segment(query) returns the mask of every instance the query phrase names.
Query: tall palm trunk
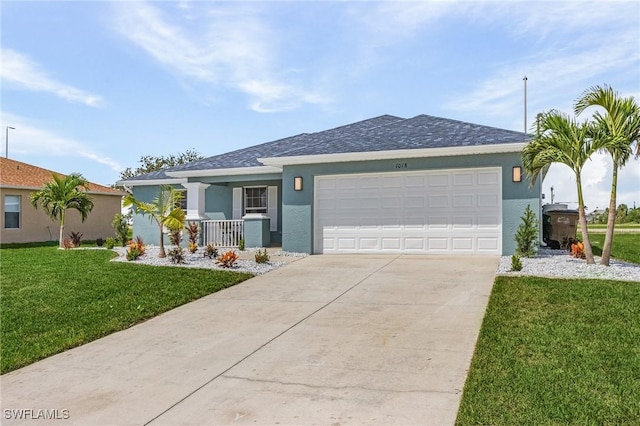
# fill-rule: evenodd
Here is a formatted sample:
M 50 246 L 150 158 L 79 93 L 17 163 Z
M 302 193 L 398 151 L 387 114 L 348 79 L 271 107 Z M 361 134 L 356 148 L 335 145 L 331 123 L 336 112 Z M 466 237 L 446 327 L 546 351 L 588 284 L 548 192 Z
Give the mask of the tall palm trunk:
M 64 248 L 63 241 L 63 235 L 65 220 L 65 215 L 64 210 L 61 214 L 60 219 L 59 239 L 59 248 Z
M 163 224 L 161 224 L 159 225 L 160 231 L 160 239 L 159 243 L 160 249 L 158 257 L 161 258 L 165 258 L 166 256 L 164 245 L 164 240 L 163 235 L 164 237 L 163 230 Z
M 612 180 L 610 200 L 606 231 L 601 260 L 600 265 L 610 266 L 610 261 L 612 246 L 615 225 L 616 213 L 616 198 L 617 188 L 618 164 L 614 158 Z
M 576 177 L 578 198 L 578 202 L 579 222 L 583 239 L 584 251 L 587 264 L 595 264 L 593 253 L 589 237 L 585 212 L 581 181 L 581 178 L 578 174 Z

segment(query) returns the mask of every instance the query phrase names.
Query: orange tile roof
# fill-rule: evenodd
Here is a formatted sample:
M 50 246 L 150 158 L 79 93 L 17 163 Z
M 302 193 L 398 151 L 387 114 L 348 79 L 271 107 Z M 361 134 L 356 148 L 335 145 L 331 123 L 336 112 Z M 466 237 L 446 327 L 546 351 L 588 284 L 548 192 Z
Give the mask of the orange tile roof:
M 52 174 L 59 176 L 65 176 L 63 174 L 14 160 L 0 157 L 0 187 L 28 188 L 39 189 L 52 180 Z M 90 182 L 88 191 L 94 193 L 107 193 L 117 195 L 123 195 L 121 192 L 112 188 Z

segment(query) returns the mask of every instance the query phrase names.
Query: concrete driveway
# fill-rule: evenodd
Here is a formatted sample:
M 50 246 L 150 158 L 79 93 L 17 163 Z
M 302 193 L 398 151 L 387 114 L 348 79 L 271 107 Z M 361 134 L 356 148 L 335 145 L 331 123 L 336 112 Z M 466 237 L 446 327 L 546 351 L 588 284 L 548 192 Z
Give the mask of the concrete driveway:
M 306 257 L 282 268 L 171 311 L 152 320 L 5 375 L 1 377 L 2 424 L 16 424 L 15 417 L 37 418 L 34 424 L 116 424 L 120 425 L 241 424 L 453 424 L 476 340 L 494 278 L 499 257 L 448 257 L 396 255 L 325 256 Z M 42 416 L 59 418 L 45 421 Z

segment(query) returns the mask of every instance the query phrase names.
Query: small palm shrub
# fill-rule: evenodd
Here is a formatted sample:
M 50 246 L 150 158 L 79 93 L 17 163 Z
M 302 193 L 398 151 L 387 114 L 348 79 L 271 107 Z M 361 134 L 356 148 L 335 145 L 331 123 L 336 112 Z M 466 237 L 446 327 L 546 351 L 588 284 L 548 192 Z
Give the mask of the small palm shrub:
M 64 239 L 63 242 L 62 247 L 66 250 L 67 250 L 71 249 L 75 247 L 73 243 L 70 239 Z
M 216 264 L 224 268 L 231 268 L 235 263 L 238 259 L 238 255 L 233 251 L 228 251 L 219 256 L 216 260 Z
M 208 257 L 210 259 L 215 259 L 218 255 L 218 249 L 211 244 L 207 244 L 207 245 L 204 250 L 203 255 L 204 257 Z
M 514 254 L 511 258 L 511 270 L 514 271 L 521 271 L 523 267 L 521 260 L 519 256 Z
M 174 264 L 186 264 L 186 259 L 185 257 L 183 248 L 179 246 L 176 246 L 176 247 L 168 251 L 168 254 L 170 262 Z
M 71 232 L 69 235 L 71 242 L 73 245 L 73 247 L 80 247 L 81 245 L 82 238 L 83 234 L 79 232 Z
M 189 252 L 193 254 L 197 251 L 198 247 L 197 243 L 189 242 L 188 243 L 188 248 Z
M 240 251 L 244 251 L 245 249 L 245 241 L 244 239 L 240 239 L 238 243 L 238 248 Z
M 270 257 L 266 249 L 266 248 L 262 250 L 258 250 L 256 254 L 255 255 L 255 262 L 261 264 L 267 263 L 270 259 Z
M 112 237 L 108 237 L 105 241 L 105 245 L 107 249 L 113 249 L 116 244 L 116 239 L 115 239 Z

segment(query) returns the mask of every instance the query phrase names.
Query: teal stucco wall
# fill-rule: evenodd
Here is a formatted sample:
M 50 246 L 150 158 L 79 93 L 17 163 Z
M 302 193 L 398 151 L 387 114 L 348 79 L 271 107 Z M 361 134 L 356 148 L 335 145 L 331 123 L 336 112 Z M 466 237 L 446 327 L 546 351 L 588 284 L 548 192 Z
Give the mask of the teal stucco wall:
M 286 225 L 282 237 L 283 250 L 289 251 L 313 253 L 314 229 L 313 205 L 314 195 L 314 177 L 325 175 L 359 173 L 370 173 L 427 170 L 486 167 L 502 167 L 502 198 L 503 202 L 502 217 L 503 224 L 502 239 L 503 255 L 513 254 L 515 247 L 514 236 L 522 214 L 528 203 L 536 213 L 540 208 L 540 183 L 536 182 L 532 187 L 527 181 L 516 183 L 511 181 L 512 166 L 521 166 L 521 158 L 519 153 L 507 153 L 424 158 L 418 158 L 321 164 L 285 166 L 282 175 L 283 195 L 282 218 Z M 296 176 L 303 177 L 303 191 L 293 191 L 293 181 Z

